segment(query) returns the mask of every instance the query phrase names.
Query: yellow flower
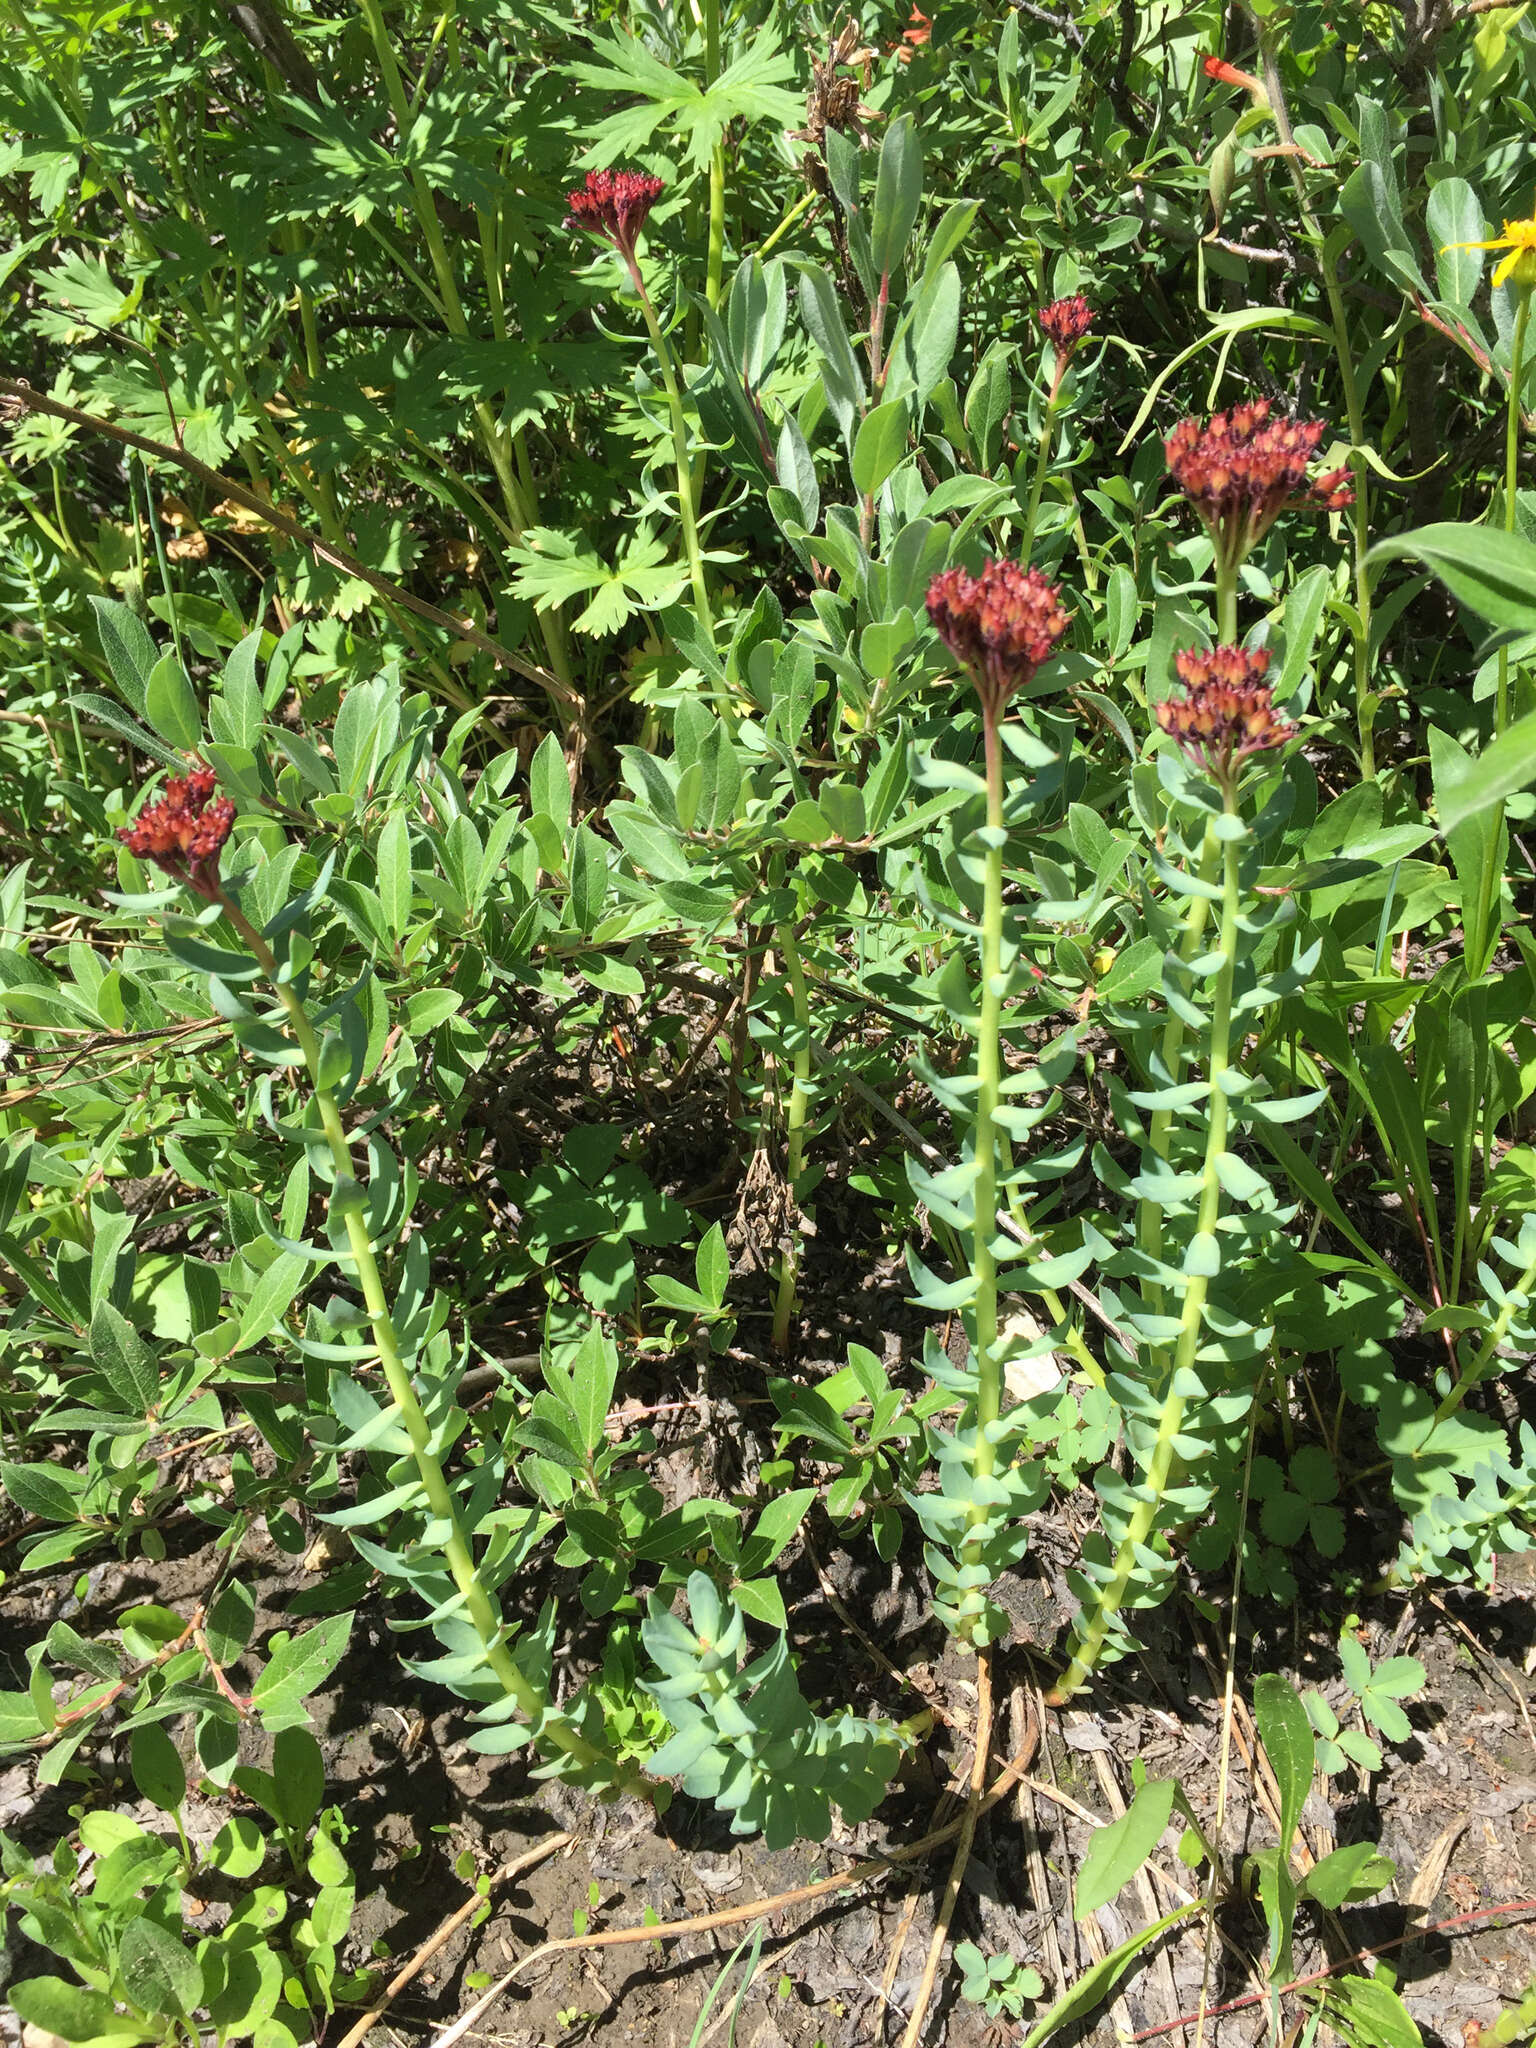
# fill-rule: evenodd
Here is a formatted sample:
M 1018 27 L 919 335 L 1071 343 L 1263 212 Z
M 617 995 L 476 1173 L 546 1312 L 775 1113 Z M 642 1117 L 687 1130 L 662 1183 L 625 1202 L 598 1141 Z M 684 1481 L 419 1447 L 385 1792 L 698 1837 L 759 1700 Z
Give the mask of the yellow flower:
M 1445 245 L 1446 249 L 1505 249 L 1511 252 L 1502 259 L 1493 272 L 1492 282 L 1497 288 L 1513 276 L 1518 289 L 1530 290 L 1536 283 L 1536 216 L 1524 219 L 1504 221 L 1502 236 L 1493 239 Z

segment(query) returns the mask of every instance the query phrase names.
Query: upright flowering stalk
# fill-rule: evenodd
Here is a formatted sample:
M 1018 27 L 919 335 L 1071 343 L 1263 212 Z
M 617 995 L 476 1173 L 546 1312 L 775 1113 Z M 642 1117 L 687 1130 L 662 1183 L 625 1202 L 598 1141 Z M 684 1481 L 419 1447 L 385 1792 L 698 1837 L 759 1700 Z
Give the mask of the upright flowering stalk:
M 1008 561 L 989 561 L 977 577 L 958 567 L 935 576 L 925 598 L 930 621 L 975 688 L 980 704 L 984 739 L 986 800 L 980 986 L 970 1192 L 975 1368 L 975 1427 L 969 1447 L 972 1488 L 959 1555 L 958 1600 L 950 1623 L 963 1640 L 985 1638 L 987 1610 L 983 1589 L 996 1574 L 985 1562 L 988 1539 L 1006 1525 L 1007 1489 L 996 1480 L 996 1436 L 1003 1382 L 999 1332 L 996 1237 L 1004 970 L 1004 780 L 1001 727 L 1010 696 L 1031 681 L 1065 635 L 1069 621 L 1057 588 L 1039 570 Z
M 387 1386 L 411 1445 L 418 1476 L 452 1578 L 491 1671 L 546 1745 L 558 1751 L 590 1783 L 612 1782 L 608 1760 L 576 1727 L 553 1712 L 549 1700 L 519 1667 L 507 1642 L 500 1612 L 482 1576 L 434 1444 L 432 1428 L 413 1384 L 370 1235 L 367 1190 L 359 1183 L 336 1095 L 325 1079 L 327 1054 L 285 967 L 280 964 L 266 938 L 249 921 L 220 874 L 220 860 L 237 815 L 233 801 L 213 794 L 218 784 L 212 771 L 200 767 L 168 781 L 163 798 L 147 806 L 118 836 L 133 854 L 155 864 L 205 902 L 219 907 L 268 977 L 302 1053 L 333 1169 L 332 1220 L 343 1228 Z
M 1237 591 L 1240 566 L 1286 508 L 1337 510 L 1353 501 L 1348 470 L 1336 469 L 1311 482 L 1307 473 L 1312 455 L 1327 430 L 1322 420 L 1274 419 L 1269 401 L 1256 399 L 1216 415 L 1204 427 L 1194 417 L 1182 420 L 1164 442 L 1171 477 L 1198 513 L 1213 540 L 1218 647 L 1210 657 L 1190 654 L 1179 658 L 1185 665 L 1209 659 L 1248 683 L 1257 682 L 1269 657 L 1237 648 Z M 1221 856 L 1218 836 L 1208 829 L 1198 862 L 1198 888 L 1191 900 L 1182 943 L 1182 958 L 1194 959 L 1201 945 L 1210 902 L 1199 891 L 1212 887 Z M 1176 1011 L 1169 1012 L 1166 1051 L 1172 1061 L 1178 1057 L 1184 1026 Z M 1160 1133 L 1166 1139 L 1168 1119 L 1153 1121 L 1154 1150 Z M 1144 1199 L 1140 1211 L 1144 1231 L 1152 1211 Z M 1181 680 L 1192 687 L 1195 672 L 1180 668 Z
M 1094 316 L 1088 301 L 1078 293 L 1057 300 L 1037 310 L 1036 319 L 1053 352 L 1052 367 L 1024 527 L 1024 550 L 1027 555 L 1033 544 L 1044 482 L 1055 440 L 1055 423 L 1066 375 L 1076 351 L 1091 330 Z
M 698 617 L 708 636 L 713 640 L 714 627 L 697 518 L 697 500 L 677 364 L 646 287 L 637 256 L 637 240 L 650 211 L 665 189 L 662 179 L 640 171 L 603 169 L 588 172 L 582 188 L 567 195 L 567 226 L 597 235 L 619 253 L 632 281 L 660 367 L 671 418 L 680 520 Z
M 1231 645 L 1176 653 L 1175 667 L 1184 691 L 1160 703 L 1155 713 L 1161 729 L 1173 737 L 1192 764 L 1210 775 L 1222 790 L 1227 809 L 1233 809 L 1243 764 L 1256 753 L 1281 745 L 1293 737 L 1297 728 L 1276 716 L 1265 678 L 1270 658 L 1266 649 L 1249 650 Z M 1201 953 L 1223 856 L 1223 841 L 1215 819 L 1208 821 L 1198 860 L 1197 887 L 1187 901 L 1178 954 L 1184 968 Z M 1137 1203 L 1136 1235 L 1140 1250 L 1155 1264 L 1161 1262 L 1163 1210 L 1158 1200 L 1145 1192 Z M 1187 1026 L 1178 1006 L 1169 1005 L 1161 1039 L 1161 1073 L 1178 1073 Z M 1153 1111 L 1148 1124 L 1148 1150 L 1164 1168 L 1168 1166 L 1174 1111 L 1162 1106 Z M 1163 1311 L 1163 1287 L 1155 1280 L 1148 1283 L 1146 1295 L 1155 1314 Z
M 1229 1150 L 1234 997 L 1242 923 L 1242 859 L 1252 837 L 1238 810 L 1244 768 L 1254 757 L 1288 743 L 1297 729 L 1276 713 L 1267 676 L 1268 653 L 1223 645 L 1175 657 L 1182 688 L 1157 708 L 1158 723 L 1197 773 L 1214 783 L 1219 803 L 1205 795 L 1208 823 L 1197 876 L 1190 891 L 1175 971 L 1185 1011 L 1209 909 L 1213 849 L 1219 866 L 1219 923 L 1200 1114 L 1206 1119 L 1193 1226 L 1176 1280 L 1180 1290 L 1176 1336 L 1153 1347 L 1145 1393 L 1126 1413 L 1127 1443 L 1140 1471 L 1130 1486 L 1113 1473 L 1099 1477 L 1105 1527 L 1112 1548 L 1097 1560 L 1085 1554 L 1085 1599 L 1068 1668 L 1050 1697 L 1058 1705 L 1082 1688 L 1108 1644 L 1124 1645 L 1121 1610 L 1134 1589 L 1140 1604 L 1149 1604 L 1167 1589 L 1152 1545 L 1165 1519 L 1179 1460 L 1199 1459 L 1199 1438 L 1189 1419 L 1204 1390 L 1198 1375 L 1211 1283 L 1222 1267 L 1218 1235 L 1224 1186 L 1236 1172 Z M 1156 1079 L 1182 1108 L 1182 1025 L 1170 1000 Z M 1159 1194 L 1139 1205 L 1138 1244 L 1145 1273 L 1166 1273 Z M 1150 1121 L 1148 1147 L 1156 1162 L 1146 1181 L 1170 1178 L 1170 1131 L 1177 1108 L 1159 1107 Z M 1145 1304 L 1158 1327 L 1164 1323 L 1163 1281 L 1145 1286 Z
M 1354 502 L 1348 469 L 1340 468 L 1309 482 L 1308 467 L 1327 429 L 1323 420 L 1274 418 L 1269 400 L 1248 401 L 1216 415 L 1204 427 L 1194 417 L 1182 420 L 1165 440 L 1165 454 L 1172 478 L 1204 522 L 1214 545 L 1218 641 L 1235 643 L 1238 574 L 1242 564 L 1284 510 L 1296 508 L 1339 510 Z

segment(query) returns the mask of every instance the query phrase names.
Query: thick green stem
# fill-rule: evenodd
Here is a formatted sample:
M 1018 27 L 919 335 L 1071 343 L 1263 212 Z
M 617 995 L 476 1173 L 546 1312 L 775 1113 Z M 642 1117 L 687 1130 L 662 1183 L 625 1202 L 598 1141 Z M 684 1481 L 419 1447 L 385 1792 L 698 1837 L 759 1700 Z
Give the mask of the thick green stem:
M 890 275 L 882 275 L 875 303 L 872 309 L 868 351 L 871 378 L 872 408 L 881 402 L 889 370 L 884 351 L 884 327 L 889 308 Z
M 227 894 L 220 892 L 219 904 L 270 980 L 303 1055 L 335 1174 L 336 1204 L 343 1214 L 348 1243 L 385 1380 L 409 1439 L 419 1479 L 435 1522 L 444 1533 L 441 1540 L 444 1557 L 489 1665 L 506 1693 L 550 1741 L 586 1766 L 603 1761 L 598 1752 L 566 1724 L 550 1715 L 550 1704 L 518 1666 L 505 1639 L 500 1613 L 481 1577 L 444 1471 L 431 1442 L 431 1428 L 405 1363 L 367 1222 L 365 1189 L 356 1181 L 350 1148 L 335 1095 L 321 1083 L 321 1045 L 307 1013 L 264 938 Z
M 141 456 L 135 460 L 143 492 L 146 517 L 158 565 L 177 662 L 185 669 L 186 661 L 179 620 L 179 612 L 170 576 L 169 563 L 160 521 L 156 514 L 148 466 Z
M 1178 954 L 1182 963 L 1192 962 L 1202 948 L 1212 901 L 1203 891 L 1213 885 L 1222 863 L 1221 842 L 1213 827 L 1207 829 L 1197 863 L 1197 878 L 1203 889 L 1188 900 Z M 1181 1018 L 1170 1008 L 1165 1022 L 1161 1047 L 1162 1077 L 1154 1077 L 1159 1086 L 1177 1084 L 1186 1026 Z M 1138 1247 L 1151 1258 L 1162 1259 L 1162 1207 L 1145 1195 L 1138 1202 L 1136 1230 Z M 1148 1150 L 1159 1163 L 1166 1165 L 1169 1157 L 1173 1110 L 1153 1110 L 1148 1129 Z M 1149 1281 L 1146 1289 L 1148 1305 L 1154 1313 L 1162 1313 L 1162 1288 L 1159 1282 Z
M 706 300 L 712 308 L 718 308 L 722 294 L 725 235 L 726 193 L 725 150 L 723 142 L 717 144 L 711 158 L 709 180 L 710 207 L 706 278 Z
M 1155 1438 L 1134 1508 L 1119 1544 L 1111 1574 L 1079 1626 L 1076 1649 L 1066 1672 L 1049 1697 L 1054 1705 L 1068 1700 L 1088 1681 L 1139 1568 L 1139 1556 L 1151 1540 L 1175 1464 L 1177 1440 L 1183 1426 L 1187 1404 L 1186 1387 L 1198 1353 L 1209 1287 L 1208 1274 L 1196 1271 L 1187 1277 L 1171 1380 L 1165 1393 Z M 1217 1164 L 1227 1145 L 1228 1101 L 1221 1082 L 1230 1064 L 1232 1009 L 1240 904 L 1239 875 L 1240 840 L 1223 841 L 1223 893 L 1219 948 L 1221 957 L 1214 988 L 1208 1068 L 1207 1132 L 1196 1225 L 1197 1240 L 1214 1240 L 1222 1193 Z M 1229 797 L 1228 816 L 1235 815 Z
M 789 1229 L 779 1271 L 773 1318 L 772 1340 L 775 1350 L 785 1350 L 797 1294 L 799 1201 L 798 1192 L 804 1169 L 804 1141 L 810 1101 L 811 1067 L 811 1027 L 809 995 L 802 958 L 792 924 L 786 922 L 775 928 L 775 944 L 783 960 L 791 994 L 795 1028 L 793 1055 L 793 1080 L 786 1112 L 787 1161 L 786 1166 L 790 1200 Z
M 493 334 L 498 343 L 506 343 L 509 339 L 500 247 L 499 218 L 482 208 L 477 211 L 477 224 L 482 262 L 481 266 Z M 525 430 L 520 427 L 512 436 L 510 444 L 521 505 L 530 523 L 537 523 L 539 512 L 539 491 L 529 455 Z
M 50 542 L 63 553 L 79 556 L 79 551 L 72 543 L 65 530 L 55 527 L 40 509 L 19 476 L 4 460 L 0 458 L 0 483 L 6 487 L 10 501 L 21 508 Z M 56 462 L 52 466 L 56 471 L 58 466 Z M 55 494 L 58 482 L 55 478 Z
M 983 888 L 980 1011 L 977 1030 L 977 1096 L 972 1145 L 974 1175 L 971 1260 L 975 1283 L 974 1316 L 977 1385 L 973 1472 L 977 1479 L 990 1479 L 995 1467 L 995 1447 L 990 1432 L 1001 1410 L 1002 1372 L 999 1358 L 997 1269 L 993 1246 L 997 1230 L 997 1114 L 1000 1098 L 1003 985 L 1004 785 L 999 709 L 984 705 L 987 828 Z M 961 1563 L 977 1564 L 979 1544 L 966 1543 Z M 973 1526 L 986 1521 L 988 1509 L 976 1503 L 970 1512 Z
M 717 308 L 722 294 L 726 199 L 725 144 L 723 134 L 712 152 L 709 174 L 709 218 L 706 279 L 706 298 L 710 308 Z M 721 68 L 721 0 L 702 0 L 702 22 L 704 38 L 704 89 L 707 94 L 718 79 Z
M 1218 553 L 1215 567 L 1216 587 L 1217 643 L 1221 645 L 1236 645 L 1238 637 L 1237 608 L 1239 565 L 1225 561 Z
M 659 364 L 668 400 L 672 427 L 680 519 L 698 618 L 711 642 L 714 637 L 714 622 L 697 522 L 695 486 L 689 455 L 687 431 L 680 383 L 674 357 L 661 327 L 636 260 L 629 258 L 628 265 Z
M 445 314 L 455 334 L 468 333 L 453 266 L 447 252 L 433 191 L 423 172 L 414 165 L 409 171 L 415 214 L 429 253 Z M 383 18 L 380 0 L 358 0 L 381 68 L 399 146 L 406 143 L 412 123 L 412 110 L 406 98 L 396 57 Z
M 1059 364 L 1045 407 L 1040 437 L 1037 449 L 1025 521 L 1021 557 L 1027 562 L 1031 557 L 1044 483 L 1055 438 L 1055 424 L 1061 385 L 1061 370 Z

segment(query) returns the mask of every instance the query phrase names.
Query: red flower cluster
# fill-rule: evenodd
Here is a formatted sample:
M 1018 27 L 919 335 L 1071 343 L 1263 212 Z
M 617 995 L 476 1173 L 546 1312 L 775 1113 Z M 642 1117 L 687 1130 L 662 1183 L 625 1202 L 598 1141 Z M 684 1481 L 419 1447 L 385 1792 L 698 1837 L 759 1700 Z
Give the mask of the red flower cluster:
M 1339 468 L 1308 484 L 1307 466 L 1327 428 L 1322 420 L 1272 419 L 1270 402 L 1262 399 L 1241 404 L 1214 416 L 1206 428 L 1192 417 L 1179 423 L 1165 441 L 1165 456 L 1175 481 L 1206 523 L 1222 566 L 1235 569 L 1264 535 L 1281 511 L 1289 507 L 1338 510 L 1354 502 L 1347 469 Z
M 1206 650 L 1186 650 L 1175 655 L 1175 666 L 1185 692 L 1182 698 L 1167 698 L 1155 708 L 1161 730 L 1171 735 L 1191 760 L 1231 787 L 1238 764 L 1249 755 L 1286 744 L 1299 729 L 1275 713 L 1270 685 L 1263 681 L 1269 665 L 1268 650 L 1225 645 Z
M 988 720 L 996 720 L 1012 691 L 1028 684 L 1067 631 L 1070 618 L 1060 602 L 1060 590 L 1039 571 L 1011 561 L 993 560 L 975 578 L 960 566 L 941 573 L 930 584 L 925 601 L 931 624 L 972 678 Z
M 1090 330 L 1094 314 L 1086 299 L 1080 293 L 1059 299 L 1039 309 L 1036 316 L 1042 331 L 1055 347 L 1059 355 L 1065 355 L 1074 349 Z
M 635 243 L 652 207 L 665 188 L 662 180 L 644 172 L 604 169 L 587 172 L 584 189 L 567 194 L 567 227 L 578 227 L 603 237 L 633 263 Z
M 131 826 L 119 829 L 118 836 L 134 855 L 152 862 L 211 902 L 219 893 L 219 853 L 229 838 L 236 814 L 235 802 L 225 796 L 211 801 L 218 782 L 213 771 L 199 767 L 184 777 L 170 777 L 161 800 L 144 808 Z

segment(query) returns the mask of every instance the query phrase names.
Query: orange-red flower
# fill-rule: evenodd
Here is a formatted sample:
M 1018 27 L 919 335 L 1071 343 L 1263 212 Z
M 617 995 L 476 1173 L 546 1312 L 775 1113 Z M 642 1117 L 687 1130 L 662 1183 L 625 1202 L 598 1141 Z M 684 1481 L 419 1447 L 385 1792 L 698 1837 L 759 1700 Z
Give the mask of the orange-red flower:
M 908 25 L 904 30 L 899 43 L 886 46 L 895 49 L 899 63 L 910 64 L 916 49 L 927 45 L 931 38 L 931 19 L 914 4 L 908 18 Z
M 1264 89 L 1260 81 L 1251 74 L 1214 55 L 1207 55 L 1203 61 L 1203 69 L 1206 76 L 1214 81 L 1241 87 L 1255 94 L 1262 94 Z
M 1069 616 L 1060 602 L 1060 590 L 1037 569 L 1006 560 L 991 560 L 974 578 L 961 566 L 937 574 L 929 586 L 925 603 L 931 623 L 972 679 L 988 720 L 996 720 L 1010 693 L 1030 682 L 1069 628 Z
M 1270 686 L 1264 680 L 1270 662 L 1267 650 L 1224 645 L 1205 650 L 1189 649 L 1175 654 L 1175 669 L 1185 689 L 1182 696 L 1168 698 L 1156 707 L 1157 722 L 1195 763 L 1230 788 L 1240 763 L 1252 754 L 1281 746 L 1294 737 L 1298 728 L 1275 713 Z
M 150 860 L 205 899 L 216 900 L 219 894 L 219 858 L 236 818 L 236 805 L 228 797 L 213 798 L 218 781 L 213 771 L 198 767 L 183 777 L 170 777 L 161 800 L 144 808 L 132 825 L 119 829 L 118 838 L 139 858 Z
M 1059 356 L 1068 355 L 1090 331 L 1093 320 L 1093 312 L 1086 299 L 1081 294 L 1074 294 L 1057 300 L 1039 309 L 1036 316 L 1042 331 L 1053 344 Z
M 1290 507 L 1337 510 L 1354 502 L 1348 469 L 1338 468 L 1309 484 L 1307 467 L 1327 428 L 1321 420 L 1272 418 L 1270 402 L 1260 398 L 1215 415 L 1205 428 L 1193 417 L 1180 422 L 1164 442 L 1169 471 L 1209 528 L 1220 565 L 1233 570 L 1262 538 L 1281 511 Z
M 602 169 L 588 172 L 582 189 L 567 195 L 567 227 L 579 227 L 609 241 L 632 264 L 634 259 L 635 243 L 651 209 L 666 187 L 661 179 L 639 171 Z

